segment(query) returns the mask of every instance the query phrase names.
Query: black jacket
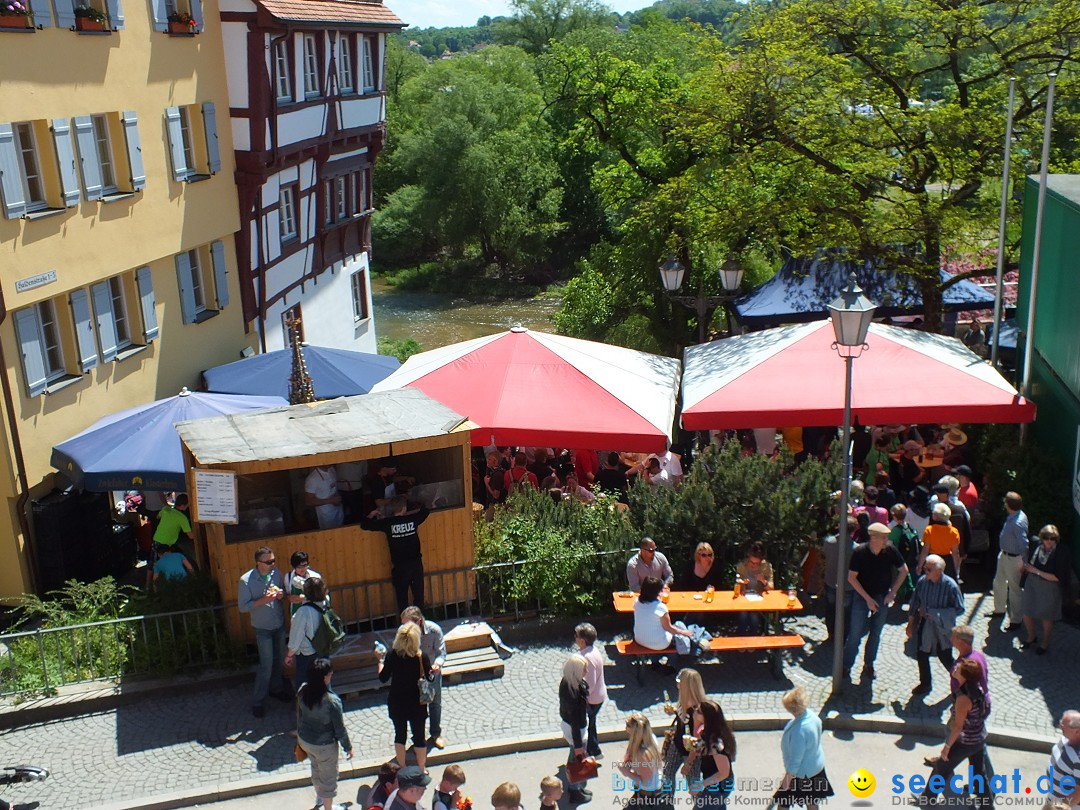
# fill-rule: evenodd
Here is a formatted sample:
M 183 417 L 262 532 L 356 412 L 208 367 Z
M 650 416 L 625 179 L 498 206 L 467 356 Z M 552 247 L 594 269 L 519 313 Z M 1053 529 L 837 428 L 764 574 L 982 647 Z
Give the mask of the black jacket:
M 570 725 L 574 748 L 582 748 L 583 744 L 581 732 L 587 725 L 588 685 L 584 680 L 581 681 L 575 694 L 572 690 L 565 680 L 560 680 L 559 693 L 560 719 Z

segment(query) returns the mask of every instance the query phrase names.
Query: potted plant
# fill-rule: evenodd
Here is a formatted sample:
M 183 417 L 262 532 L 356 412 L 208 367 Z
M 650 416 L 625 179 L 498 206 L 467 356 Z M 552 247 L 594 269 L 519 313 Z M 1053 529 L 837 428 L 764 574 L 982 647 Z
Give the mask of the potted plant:
M 197 22 L 191 14 L 186 12 L 176 12 L 168 16 L 168 33 L 172 34 L 191 35 L 198 33 L 197 28 Z
M 20 0 L 0 0 L 0 27 L 7 28 L 32 28 L 31 11 L 28 5 Z
M 76 30 L 85 31 L 106 31 L 107 17 L 102 11 L 88 6 L 79 6 L 74 9 L 74 13 L 76 25 Z

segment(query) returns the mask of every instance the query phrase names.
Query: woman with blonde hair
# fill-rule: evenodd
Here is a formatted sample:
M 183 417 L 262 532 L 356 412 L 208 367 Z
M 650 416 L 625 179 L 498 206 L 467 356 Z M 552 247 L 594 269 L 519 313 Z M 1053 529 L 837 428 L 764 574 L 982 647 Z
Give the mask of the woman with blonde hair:
M 710 584 L 716 589 L 720 589 L 721 585 L 720 577 L 722 573 L 721 566 L 715 565 L 715 553 L 713 547 L 707 542 L 701 542 L 695 547 L 693 564 L 681 580 L 679 586 L 680 590 L 700 592 L 705 591 Z
M 567 766 L 569 789 L 569 799 L 571 804 L 580 804 L 589 802 L 592 798 L 591 792 L 585 787 L 586 781 L 574 782 L 569 779 L 569 766 L 574 763 L 587 757 L 585 738 L 587 734 L 588 688 L 585 678 L 588 662 L 583 655 L 575 653 L 568 658 L 564 665 L 559 687 L 559 704 L 563 735 L 570 747 L 570 751 Z
M 662 751 L 662 791 L 665 797 L 673 795 L 678 768 L 686 759 L 690 753 L 684 745 L 684 735 L 693 731 L 692 722 L 693 713 L 697 706 L 707 699 L 701 675 L 697 670 L 689 668 L 681 669 L 675 678 L 678 691 L 678 704 L 667 703 L 664 707 L 666 713 L 674 716 L 673 723 L 666 733 Z
M 387 654 L 376 651 L 378 675 L 382 683 L 390 682 L 388 701 L 388 711 L 395 730 L 395 744 L 396 760 L 401 767 L 405 767 L 407 727 L 411 727 L 414 751 L 417 763 L 421 770 L 425 768 L 427 750 L 425 728 L 427 716 L 427 706 L 421 702 L 418 682 L 420 678 L 431 678 L 431 663 L 427 655 L 420 651 L 421 632 L 418 625 L 410 621 L 400 626 L 395 636 L 391 651 Z
M 661 795 L 661 760 L 654 733 L 648 718 L 642 712 L 634 712 L 627 718 L 626 725 L 628 736 L 628 743 L 622 762 L 616 763 L 616 767 L 623 776 L 630 780 L 634 793 L 630 801 L 625 804 L 626 808 L 656 808 L 661 806 L 659 799 Z
M 808 696 L 804 687 L 798 686 L 783 695 L 783 707 L 794 716 L 784 728 L 781 744 L 785 772 L 780 789 L 773 798 L 776 805 L 782 807 L 801 805 L 808 810 L 816 810 L 820 802 L 834 795 L 825 770 L 824 756 L 821 743 L 822 724 L 818 714 L 808 711 Z

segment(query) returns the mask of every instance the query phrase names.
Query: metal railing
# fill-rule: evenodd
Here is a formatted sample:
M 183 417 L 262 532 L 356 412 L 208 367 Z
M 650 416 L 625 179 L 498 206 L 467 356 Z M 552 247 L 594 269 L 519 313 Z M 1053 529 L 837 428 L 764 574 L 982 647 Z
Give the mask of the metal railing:
M 238 640 L 247 625 L 234 604 L 0 634 L 0 696 L 31 692 L 50 693 L 61 686 L 147 675 L 169 675 L 196 668 L 237 666 L 253 657 Z M 593 605 L 607 605 L 612 588 L 623 582 L 625 561 L 631 549 L 578 555 L 567 559 L 583 562 L 577 569 L 578 581 L 554 583 L 542 575 L 550 560 L 519 560 L 425 573 L 425 612 L 436 619 L 476 616 L 492 619 L 518 619 L 565 610 L 567 594 L 592 600 Z M 387 579 L 330 588 L 331 604 L 352 632 L 396 627 L 399 619 L 392 581 Z
M 114 680 L 135 675 L 173 674 L 197 667 L 232 666 L 245 660 L 243 649 L 230 638 L 225 624 L 228 612 L 236 610 L 235 606 L 213 606 L 182 611 L 105 620 L 76 625 L 13 632 L 0 635 L 0 695 L 34 692 L 49 693 L 62 686 L 78 683 Z

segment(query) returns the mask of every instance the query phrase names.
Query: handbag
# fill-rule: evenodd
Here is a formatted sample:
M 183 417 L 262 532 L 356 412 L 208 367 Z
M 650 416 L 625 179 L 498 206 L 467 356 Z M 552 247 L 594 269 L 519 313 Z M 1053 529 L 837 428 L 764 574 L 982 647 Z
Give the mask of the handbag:
M 600 765 L 593 757 L 589 756 L 580 758 L 568 763 L 566 767 L 568 781 L 572 784 L 584 782 L 598 775 L 598 769 Z
M 419 694 L 419 700 L 422 705 L 429 705 L 434 702 L 436 695 L 436 687 L 434 681 L 428 677 L 424 675 L 423 669 L 422 656 L 418 656 L 418 665 L 420 669 L 420 677 L 417 683 Z
M 299 763 L 305 761 L 308 757 L 307 753 L 297 741 L 294 745 L 294 753 L 295 761 Z

